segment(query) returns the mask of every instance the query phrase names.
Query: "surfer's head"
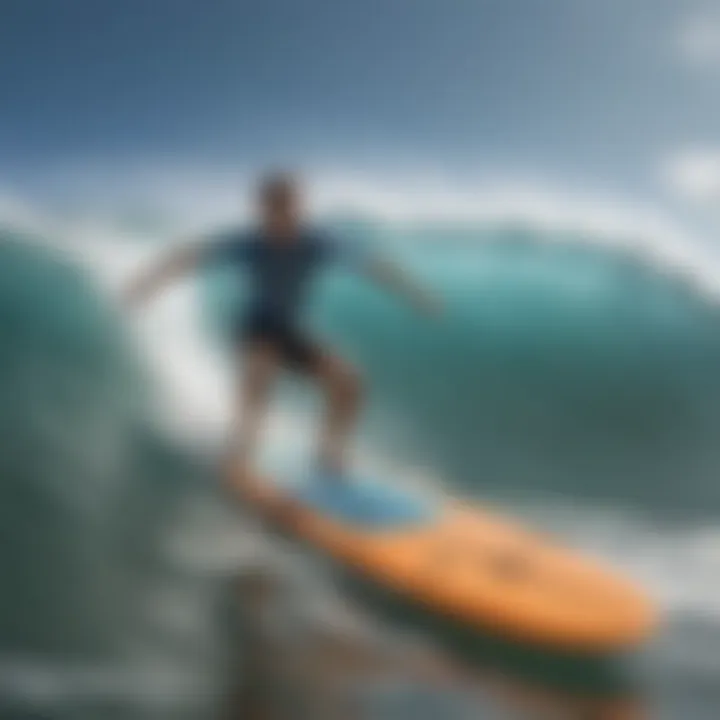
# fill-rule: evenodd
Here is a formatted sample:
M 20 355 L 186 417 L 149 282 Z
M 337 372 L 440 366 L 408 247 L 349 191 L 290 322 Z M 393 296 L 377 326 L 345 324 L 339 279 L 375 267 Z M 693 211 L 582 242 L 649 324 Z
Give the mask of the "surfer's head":
M 258 187 L 258 206 L 261 223 L 272 237 L 290 238 L 294 236 L 301 220 L 301 190 L 299 178 L 288 172 L 275 172 L 262 177 Z

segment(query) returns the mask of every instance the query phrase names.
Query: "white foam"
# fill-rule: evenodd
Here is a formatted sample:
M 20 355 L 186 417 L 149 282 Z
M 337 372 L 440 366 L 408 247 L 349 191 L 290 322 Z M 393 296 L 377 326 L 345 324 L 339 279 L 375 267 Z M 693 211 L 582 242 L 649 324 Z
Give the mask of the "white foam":
M 623 250 L 663 272 L 686 277 L 702 291 L 720 294 L 720 263 L 710 238 L 699 237 L 665 209 L 646 202 L 589 191 L 569 190 L 544 178 L 500 180 L 496 177 L 452 179 L 427 170 L 392 174 L 351 173 L 320 167 L 312 176 L 310 204 L 317 214 L 347 213 L 397 225 L 421 223 L 433 220 L 460 223 L 477 223 L 480 229 L 508 222 L 536 230 L 537 242 L 552 242 L 558 238 Z M 107 168 L 88 166 L 56 169 L 64 187 L 73 184 L 91 210 L 66 214 L 62 222 L 65 239 L 97 259 L 103 251 L 98 246 L 109 240 L 117 252 L 127 256 L 147 253 L 148 230 L 129 230 L 124 219 L 138 203 L 156 212 L 157 233 L 166 237 L 172 234 L 188 235 L 251 215 L 247 203 L 251 181 L 247 173 L 221 166 L 193 166 L 162 162 Z M 13 216 L 46 228 L 54 223 L 43 214 L 9 193 L 9 210 Z M 135 241 L 133 251 L 120 251 L 116 245 Z M 140 239 L 146 243 L 144 248 L 137 246 Z
M 642 513 L 595 505 L 591 507 L 556 496 L 545 495 L 526 499 L 513 498 L 507 504 L 508 512 L 521 515 L 537 526 L 554 531 L 571 545 L 604 559 L 646 588 L 664 611 L 670 615 L 703 619 L 720 627 L 720 530 L 712 524 L 664 524 L 646 517 Z

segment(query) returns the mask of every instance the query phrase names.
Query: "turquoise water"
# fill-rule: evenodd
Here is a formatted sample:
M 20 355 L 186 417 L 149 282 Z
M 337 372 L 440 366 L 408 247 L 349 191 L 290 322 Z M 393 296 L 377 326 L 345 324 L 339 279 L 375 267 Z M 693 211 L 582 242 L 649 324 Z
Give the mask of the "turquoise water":
M 446 316 L 440 321 L 425 321 L 366 283 L 338 274 L 331 276 L 315 299 L 315 332 L 348 356 L 366 373 L 371 400 L 364 428 L 376 446 L 391 436 L 390 450 L 397 451 L 400 443 L 404 457 L 439 467 L 464 488 L 540 490 L 674 514 L 686 511 L 695 518 L 720 511 L 720 486 L 715 482 L 720 454 L 714 439 L 720 420 L 720 377 L 716 371 L 720 357 L 720 309 L 687 282 L 673 277 L 627 253 L 584 244 L 584 237 L 568 237 L 551 245 L 504 228 L 455 231 L 451 228 L 391 233 L 386 227 L 376 246 L 438 291 L 446 304 Z M 231 311 L 232 304 L 212 294 L 211 314 L 216 319 Z
M 365 374 L 370 396 L 362 427 L 362 446 L 408 475 L 420 474 L 435 487 L 488 500 L 601 554 L 646 585 L 668 613 L 668 630 L 631 671 L 641 676 L 653 717 L 712 719 L 720 702 L 719 599 L 717 590 L 720 444 L 720 318 L 714 298 L 651 260 L 568 234 L 549 243 L 543 232 L 492 224 L 397 227 L 377 222 L 361 228 L 368 238 L 439 290 L 447 303 L 446 318 L 428 323 L 352 277 L 332 276 L 314 299 L 315 330 L 353 359 Z M 190 676 L 197 685 L 177 708 L 145 694 L 120 693 L 110 708 L 77 699 L 46 701 L 45 714 L 60 717 L 201 717 L 218 704 L 227 670 L 227 637 L 215 611 L 227 575 L 258 531 L 228 507 L 216 487 L 215 457 L 197 444 L 162 430 L 155 419 L 156 379 L 131 345 L 125 322 L 100 291 L 91 272 L 43 242 L 5 231 L 0 244 L 0 378 L 3 399 L 0 507 L 4 588 L 0 607 L 0 643 L 4 662 L 20 656 L 160 670 L 170 683 Z M 205 343 L 214 348 L 227 305 L 219 278 L 205 279 Z M 12 698 L 17 716 L 35 709 L 40 699 L 21 694 Z M 287 412 L 302 412 L 312 400 L 290 390 Z

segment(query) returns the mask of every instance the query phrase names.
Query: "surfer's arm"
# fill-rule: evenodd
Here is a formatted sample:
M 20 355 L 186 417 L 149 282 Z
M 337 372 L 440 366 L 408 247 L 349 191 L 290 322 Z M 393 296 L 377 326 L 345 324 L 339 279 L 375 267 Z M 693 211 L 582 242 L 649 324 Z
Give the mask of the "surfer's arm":
M 206 237 L 183 243 L 168 251 L 136 277 L 126 289 L 126 299 L 132 305 L 144 302 L 166 286 L 205 265 L 218 262 L 241 261 L 246 257 L 248 244 L 244 241 L 244 236 L 235 230 L 231 229 Z
M 207 252 L 206 243 L 197 242 L 184 244 L 164 253 L 161 257 L 134 278 L 127 287 L 125 293 L 125 300 L 132 305 L 137 305 L 149 299 L 160 290 L 175 281 L 190 273 L 200 265 Z
M 438 297 L 412 278 L 396 265 L 384 259 L 372 257 L 366 260 L 364 264 L 366 275 L 372 279 L 375 283 L 405 300 L 422 314 L 433 317 L 439 315 L 442 310 L 442 303 Z

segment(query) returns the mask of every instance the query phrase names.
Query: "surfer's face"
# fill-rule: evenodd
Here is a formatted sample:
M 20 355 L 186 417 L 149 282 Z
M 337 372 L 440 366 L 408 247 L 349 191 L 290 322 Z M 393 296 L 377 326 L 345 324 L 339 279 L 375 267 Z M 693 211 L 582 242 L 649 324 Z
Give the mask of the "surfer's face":
M 262 221 L 264 226 L 272 236 L 291 238 L 295 233 L 300 221 L 301 211 L 300 193 L 296 182 L 286 176 L 268 181 L 261 190 L 260 200 Z

